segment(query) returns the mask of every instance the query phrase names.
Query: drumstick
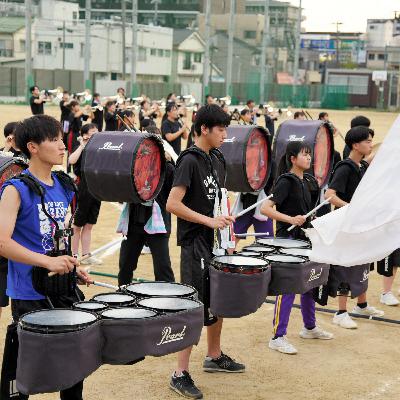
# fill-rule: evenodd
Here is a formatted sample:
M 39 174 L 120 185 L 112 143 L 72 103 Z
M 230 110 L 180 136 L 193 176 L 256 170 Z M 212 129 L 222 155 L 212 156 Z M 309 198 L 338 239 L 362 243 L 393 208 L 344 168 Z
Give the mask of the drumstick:
M 310 216 L 323 206 L 329 203 L 333 196 L 331 196 L 316 207 L 304 216 L 307 218 Z M 289 231 L 290 231 L 294 229 L 297 225 L 292 225 L 286 230 Z
M 126 240 L 126 237 L 122 237 L 124 238 L 119 238 L 111 242 L 104 245 L 90 253 L 82 257 L 79 261 L 80 262 L 84 260 L 89 259 L 97 254 L 102 252 L 115 245 L 120 243 L 125 240 Z M 51 277 L 57 274 L 56 272 L 50 272 L 49 271 L 48 276 Z
M 88 281 L 87 283 L 102 287 L 113 289 L 115 290 L 119 290 L 120 288 L 117 286 L 109 284 L 103 282 L 93 281 Z
M 245 209 L 238 213 L 239 214 L 234 215 L 234 218 L 237 218 L 245 214 L 255 208 L 260 204 L 267 200 L 271 199 L 273 196 L 273 194 L 272 194 L 267 197 L 263 199 L 256 202 L 256 203 L 249 207 Z
M 249 233 L 233 234 L 237 237 L 241 237 L 254 236 L 256 237 L 259 236 L 268 236 L 271 234 L 268 232 L 264 233 Z

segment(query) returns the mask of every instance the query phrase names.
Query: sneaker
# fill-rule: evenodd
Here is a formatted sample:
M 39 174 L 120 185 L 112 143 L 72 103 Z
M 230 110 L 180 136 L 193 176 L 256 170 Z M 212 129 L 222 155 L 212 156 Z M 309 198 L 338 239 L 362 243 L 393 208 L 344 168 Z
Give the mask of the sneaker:
M 321 328 L 317 326 L 314 329 L 310 330 L 304 327 L 303 328 L 299 334 L 301 338 L 306 339 L 314 339 L 329 340 L 333 339 L 334 335 L 331 333 L 325 331 Z
M 379 310 L 372 306 L 366 305 L 368 306 L 364 308 L 360 308 L 357 304 L 353 309 L 352 313 L 360 315 L 380 317 L 384 315 L 384 311 Z
M 205 372 L 218 372 L 237 373 L 241 373 L 245 371 L 245 365 L 238 363 L 227 355 L 221 352 L 221 356 L 216 359 L 212 359 L 211 357 L 206 357 L 202 367 Z
M 103 263 L 104 262 L 100 259 L 94 256 L 91 257 L 87 260 L 90 261 L 92 265 L 102 265 Z
M 141 253 L 142 254 L 151 254 L 151 251 L 149 247 L 147 246 L 143 246 Z
M 381 303 L 386 305 L 389 306 L 396 306 L 400 304 L 400 301 L 395 297 L 391 291 L 383 294 L 381 294 L 380 301 Z
M 333 318 L 333 323 L 343 328 L 348 329 L 357 329 L 357 323 L 352 319 L 348 313 L 349 312 L 346 312 L 341 314 L 335 313 L 335 314 Z
M 187 371 L 183 371 L 182 376 L 176 377 L 174 372 L 171 378 L 170 384 L 170 388 L 177 393 L 182 396 L 187 398 L 198 399 L 202 399 L 203 395 L 201 391 L 195 385 L 193 380 L 190 375 Z
M 269 347 L 270 349 L 278 351 L 285 354 L 290 354 L 292 355 L 297 354 L 297 349 L 291 344 L 290 344 L 285 335 L 282 337 L 279 337 L 275 339 L 270 339 L 269 343 Z

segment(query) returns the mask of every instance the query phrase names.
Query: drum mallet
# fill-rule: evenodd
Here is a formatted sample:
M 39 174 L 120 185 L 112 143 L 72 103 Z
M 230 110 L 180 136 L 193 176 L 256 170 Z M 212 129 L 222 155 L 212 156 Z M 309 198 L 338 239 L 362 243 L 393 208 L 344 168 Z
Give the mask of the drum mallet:
M 249 207 L 243 210 L 237 214 L 232 217 L 236 218 L 240 217 L 255 208 L 259 205 L 263 203 L 263 202 L 272 198 L 273 196 L 273 194 L 272 194 L 267 197 L 263 199 L 256 202 L 256 203 Z
M 309 217 L 322 207 L 327 204 L 329 203 L 333 196 L 331 196 L 316 207 L 304 216 L 307 218 Z M 286 230 L 290 232 L 298 225 L 292 225 Z
M 84 260 L 89 259 L 97 254 L 102 252 L 120 243 L 125 240 L 126 240 L 126 237 L 122 237 L 115 240 L 104 245 L 90 253 L 82 257 L 79 261 L 83 261 Z M 56 272 L 50 272 L 49 271 L 48 276 L 51 277 L 57 274 Z
M 235 236 L 240 238 L 241 237 L 245 237 L 252 236 L 256 237 L 261 236 L 268 236 L 271 234 L 268 232 L 264 233 L 248 233 L 234 234 Z

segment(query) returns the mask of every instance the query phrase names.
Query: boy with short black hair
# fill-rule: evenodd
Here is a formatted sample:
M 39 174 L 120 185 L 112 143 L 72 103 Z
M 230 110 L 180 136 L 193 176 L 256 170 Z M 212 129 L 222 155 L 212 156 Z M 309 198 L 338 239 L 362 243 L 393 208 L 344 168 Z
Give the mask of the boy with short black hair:
M 27 119 L 18 124 L 15 134 L 17 145 L 30 160 L 29 168 L 23 172 L 45 189 L 43 201 L 48 213 L 54 218 L 58 226 L 57 228 L 43 212 L 41 197 L 35 192 L 22 180 L 14 178 L 6 182 L 2 188 L 0 204 L 0 255 L 9 258 L 9 268 L 7 288 L 7 293 L 11 299 L 11 305 L 13 320 L 17 321 L 22 314 L 39 309 L 49 309 L 50 305 L 44 296 L 35 290 L 32 283 L 32 270 L 34 265 L 59 274 L 69 273 L 76 267 L 78 278 L 85 282 L 89 282 L 89 277 L 85 270 L 80 268 L 76 259 L 68 255 L 52 257 L 45 254 L 54 249 L 53 237 L 55 229 L 62 229 L 69 205 L 73 197 L 73 193 L 52 170 L 54 165 L 62 165 L 65 147 L 62 138 L 61 124 L 50 116 L 38 115 Z M 71 400 L 82 400 L 83 381 L 72 387 L 61 392 L 61 398 Z M 78 300 L 77 296 L 65 297 L 51 296 L 50 300 L 55 308 L 71 307 L 74 302 Z M 20 400 L 28 397 L 20 394 Z M 16 358 L 16 354 L 10 355 Z
M 35 115 L 44 114 L 44 104 L 46 101 L 45 96 L 41 96 L 40 94 L 39 87 L 35 85 L 35 86 L 30 87 L 30 91 L 32 95 L 30 98 L 30 106 L 32 114 Z
M 363 126 L 369 128 L 371 124 L 371 123 L 370 119 L 362 115 L 360 115 L 355 117 L 351 120 L 350 127 L 353 128 L 360 126 Z M 351 150 L 351 148 L 346 144 L 343 150 L 343 159 L 344 159 L 348 158 Z
M 203 106 L 196 115 L 195 128 L 195 144 L 190 148 L 184 151 L 178 160 L 173 186 L 167 202 L 167 210 L 178 217 L 178 227 L 177 234 L 178 244 L 181 248 L 181 282 L 194 286 L 198 292 L 200 300 L 204 302 L 205 322 L 207 328 L 208 350 L 207 356 L 203 364 L 203 369 L 207 372 L 244 372 L 245 366 L 236 362 L 228 356 L 222 353 L 220 343 L 222 324 L 222 318 L 211 315 L 209 311 L 209 287 L 203 285 L 206 281 L 209 260 L 213 257 L 214 238 L 215 230 L 229 227 L 234 220 L 232 216 L 214 216 L 214 203 L 224 184 L 226 175 L 225 164 L 222 154 L 217 150 L 226 138 L 226 128 L 230 122 L 229 116 L 216 104 Z M 178 366 L 172 376 L 170 384 L 171 389 L 185 397 L 199 399 L 203 397 L 201 392 L 195 385 L 189 373 L 189 361 L 192 347 L 181 351 L 178 355 Z
M 331 198 L 330 203 L 339 208 L 349 204 L 357 188 L 369 165 L 363 158 L 370 155 L 372 151 L 372 141 L 374 134 L 372 130 L 364 126 L 358 126 L 349 130 L 345 138 L 346 145 L 351 149 L 349 158 L 338 163 L 334 170 L 328 189 L 325 194 L 326 199 Z M 347 311 L 347 296 L 338 296 L 339 309 L 333 318 L 333 323 L 347 329 L 353 329 L 357 328 L 356 322 L 352 320 Z M 366 291 L 358 297 L 357 303 L 352 312 L 357 314 L 371 316 L 382 316 L 384 313 L 374 307 L 368 305 L 367 300 Z M 343 282 L 344 285 L 349 282 Z M 337 268 L 345 268 L 340 266 Z
M 18 124 L 18 122 L 10 122 L 5 125 L 4 130 L 4 136 L 6 140 L 5 145 L 4 147 L 0 149 L 0 151 L 8 152 L 12 153 L 13 157 L 23 157 L 23 153 L 19 150 L 15 142 L 15 135 L 14 137 L 15 130 Z

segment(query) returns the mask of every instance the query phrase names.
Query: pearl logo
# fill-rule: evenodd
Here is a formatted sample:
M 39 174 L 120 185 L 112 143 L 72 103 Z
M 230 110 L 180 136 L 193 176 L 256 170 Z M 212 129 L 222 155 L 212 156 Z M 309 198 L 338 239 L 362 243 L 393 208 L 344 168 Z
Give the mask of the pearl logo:
M 105 142 L 101 148 L 100 146 L 98 150 L 103 150 L 118 151 L 122 150 L 123 144 L 125 143 L 122 143 L 118 145 L 113 145 L 112 142 Z
M 305 140 L 305 136 L 299 137 L 298 137 L 295 135 L 290 135 L 288 139 L 286 140 L 289 142 L 294 142 L 298 141 L 299 142 L 303 142 Z
M 364 270 L 363 274 L 363 278 L 360 282 L 362 283 L 368 281 L 369 277 L 369 272 L 368 270 Z
M 316 280 L 320 278 L 322 274 L 322 267 L 319 273 L 316 273 L 316 270 L 314 269 L 311 270 L 310 276 L 308 282 L 310 282 Z
M 173 333 L 172 332 L 172 328 L 170 327 L 164 327 L 163 331 L 162 332 L 162 337 L 160 341 L 157 345 L 158 346 L 169 343 L 178 341 L 183 340 L 186 332 L 186 326 L 184 326 L 181 332 Z

